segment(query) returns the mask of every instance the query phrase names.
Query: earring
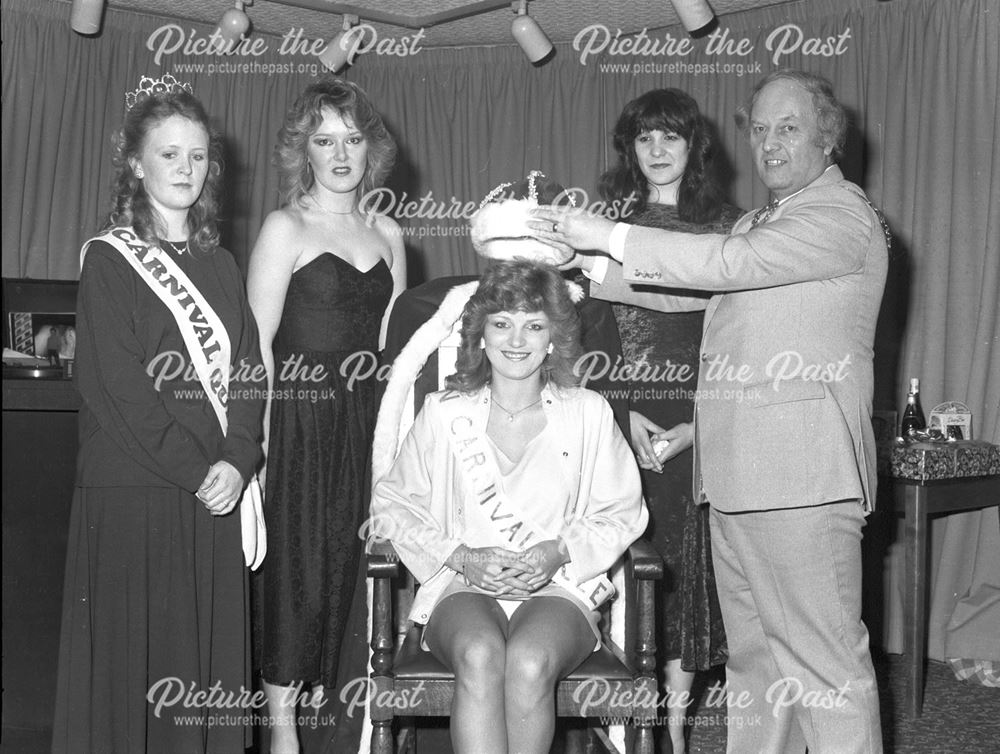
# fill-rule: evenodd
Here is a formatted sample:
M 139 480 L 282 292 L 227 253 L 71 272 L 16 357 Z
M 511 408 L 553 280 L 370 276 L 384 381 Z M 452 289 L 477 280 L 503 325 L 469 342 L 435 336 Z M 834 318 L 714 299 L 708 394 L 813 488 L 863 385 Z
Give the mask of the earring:
M 554 345 L 550 342 L 550 343 L 547 348 L 547 354 L 551 355 L 553 353 L 554 349 Z
M 483 336 L 480 340 L 479 349 L 484 350 L 486 345 L 485 343 L 485 339 Z
M 137 166 L 135 170 L 135 174 L 137 178 L 142 179 L 144 178 L 144 172 L 141 167 L 142 166 Z

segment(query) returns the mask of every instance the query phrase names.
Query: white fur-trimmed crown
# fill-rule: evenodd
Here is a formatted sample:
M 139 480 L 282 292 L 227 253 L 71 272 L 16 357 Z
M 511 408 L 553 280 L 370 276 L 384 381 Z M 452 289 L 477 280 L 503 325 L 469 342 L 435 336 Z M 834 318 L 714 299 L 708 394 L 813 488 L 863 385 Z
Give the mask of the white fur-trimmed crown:
M 528 173 L 528 196 L 524 198 L 509 198 L 497 199 L 512 183 L 503 183 L 488 194 L 470 221 L 471 240 L 477 253 L 489 259 L 506 260 L 521 258 L 541 263 L 557 265 L 562 261 L 556 249 L 536 239 L 528 223 L 532 219 L 531 210 L 539 206 L 536 179 L 545 177 L 541 171 L 535 170 Z

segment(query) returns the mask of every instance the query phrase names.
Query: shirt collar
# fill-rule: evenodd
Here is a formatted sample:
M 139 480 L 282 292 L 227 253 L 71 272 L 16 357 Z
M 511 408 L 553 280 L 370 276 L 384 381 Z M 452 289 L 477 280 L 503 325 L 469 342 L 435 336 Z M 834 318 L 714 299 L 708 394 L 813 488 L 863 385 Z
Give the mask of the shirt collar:
M 790 199 L 796 196 L 800 193 L 813 185 L 821 177 L 827 174 L 831 169 L 836 167 L 836 163 L 830 163 L 816 179 L 792 194 L 782 198 L 776 202 L 775 207 L 780 206 Z

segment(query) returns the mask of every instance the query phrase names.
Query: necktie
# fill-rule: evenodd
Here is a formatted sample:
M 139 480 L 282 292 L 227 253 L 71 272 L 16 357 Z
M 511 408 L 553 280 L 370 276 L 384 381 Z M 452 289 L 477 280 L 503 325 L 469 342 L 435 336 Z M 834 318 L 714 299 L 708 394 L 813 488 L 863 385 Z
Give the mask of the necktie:
M 763 223 L 771 216 L 778 205 L 778 200 L 772 199 L 763 207 L 756 211 L 752 219 L 751 227 L 756 227 L 759 223 Z
M 868 198 L 863 195 L 861 197 L 871 209 L 874 213 L 880 224 L 886 240 L 887 249 L 891 252 L 892 246 L 892 234 L 884 215 L 880 209 L 874 206 Z M 778 205 L 778 201 L 773 199 L 764 206 L 756 211 L 751 222 L 751 227 L 755 227 L 759 224 L 767 221 Z

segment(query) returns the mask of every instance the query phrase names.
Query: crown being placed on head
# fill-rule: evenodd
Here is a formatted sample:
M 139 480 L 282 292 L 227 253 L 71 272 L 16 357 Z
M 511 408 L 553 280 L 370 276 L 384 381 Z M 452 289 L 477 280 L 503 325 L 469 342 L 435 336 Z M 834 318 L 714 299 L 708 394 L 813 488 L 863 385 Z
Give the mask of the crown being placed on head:
M 162 77 L 156 79 L 145 76 L 141 77 L 139 86 L 134 90 L 126 93 L 125 97 L 126 109 L 129 110 L 152 95 L 180 91 L 186 91 L 193 94 L 193 89 L 190 83 L 181 83 L 172 75 L 168 73 Z
M 561 261 L 558 252 L 552 247 L 536 239 L 528 223 L 532 219 L 531 210 L 540 205 L 536 180 L 545 177 L 541 171 L 533 170 L 527 176 L 527 198 L 513 198 L 505 196 L 505 192 L 514 183 L 502 183 L 490 192 L 481 202 L 477 211 L 470 220 L 472 244 L 481 256 L 493 259 L 523 258 L 556 265 Z M 572 196 L 558 187 L 560 191 L 553 197 L 549 197 L 550 202 L 561 196 L 568 198 L 570 204 L 576 206 Z

